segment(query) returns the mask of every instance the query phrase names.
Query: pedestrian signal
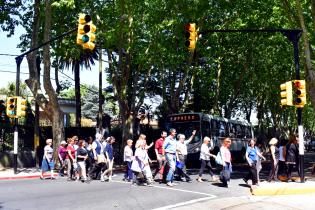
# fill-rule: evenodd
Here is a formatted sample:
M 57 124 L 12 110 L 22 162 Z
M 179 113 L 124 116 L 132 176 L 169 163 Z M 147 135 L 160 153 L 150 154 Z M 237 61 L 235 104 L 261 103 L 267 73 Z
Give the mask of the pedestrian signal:
M 306 102 L 306 87 L 305 80 L 293 80 L 293 86 L 294 90 L 293 91 L 294 97 L 293 101 L 295 106 L 299 108 L 301 108 L 305 106 Z
M 281 93 L 280 92 L 281 98 L 281 105 L 284 106 L 291 106 L 293 105 L 292 92 L 292 82 L 290 81 L 287 82 L 280 85 Z
M 194 23 L 190 23 L 185 25 L 185 36 L 186 38 L 185 45 L 189 51 L 194 51 L 196 46 L 197 38 L 196 24 Z
M 92 23 L 91 16 L 89 15 L 84 14 L 80 14 L 79 16 L 78 23 L 77 42 L 77 44 L 82 46 L 84 50 L 85 49 L 88 49 L 93 50 L 95 47 L 95 43 L 94 43 L 96 36 L 95 37 L 96 26 Z

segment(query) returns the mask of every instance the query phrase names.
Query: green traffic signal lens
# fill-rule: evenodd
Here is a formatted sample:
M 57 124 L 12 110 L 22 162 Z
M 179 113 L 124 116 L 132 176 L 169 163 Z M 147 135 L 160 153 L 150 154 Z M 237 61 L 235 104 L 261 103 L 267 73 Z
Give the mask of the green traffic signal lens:
M 83 35 L 82 38 L 83 43 L 87 43 L 89 40 L 89 36 L 87 35 Z

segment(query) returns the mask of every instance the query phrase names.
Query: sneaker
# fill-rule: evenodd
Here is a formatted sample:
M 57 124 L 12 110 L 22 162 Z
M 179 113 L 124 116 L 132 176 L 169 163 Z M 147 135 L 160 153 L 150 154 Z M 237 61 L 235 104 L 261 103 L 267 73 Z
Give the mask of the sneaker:
M 247 181 L 244 177 L 243 180 L 248 186 L 248 179 Z
M 170 187 L 173 187 L 175 185 L 173 183 L 169 182 L 168 181 L 166 185 Z
M 198 178 L 197 180 L 198 182 L 202 182 L 204 181 L 200 178 Z
M 101 182 L 105 182 L 104 176 L 101 176 L 101 180 L 100 178 Z
M 213 182 L 219 181 L 219 178 L 215 176 L 213 176 L 212 179 Z
M 153 187 L 153 184 L 151 183 L 147 183 L 148 188 L 149 187 Z

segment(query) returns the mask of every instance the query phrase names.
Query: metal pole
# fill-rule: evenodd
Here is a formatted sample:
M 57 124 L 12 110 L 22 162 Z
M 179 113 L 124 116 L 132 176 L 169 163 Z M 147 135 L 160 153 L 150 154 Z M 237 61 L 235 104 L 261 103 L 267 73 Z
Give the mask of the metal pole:
M 302 120 L 302 108 L 297 108 L 297 122 L 298 126 L 299 144 L 299 163 L 298 167 L 300 178 L 301 183 L 305 183 L 304 166 L 304 137 L 303 133 L 304 133 L 303 129 Z M 299 56 L 298 41 L 302 34 L 302 31 L 293 31 L 289 32 L 285 32 L 284 35 L 288 37 L 288 39 L 292 42 L 294 49 L 294 58 L 296 75 L 296 79 L 300 81 L 300 73 Z
M 18 118 L 15 118 L 14 121 L 14 147 L 13 160 L 14 174 L 17 174 L 17 166 L 18 148 Z M 20 92 L 19 90 L 20 88 L 20 66 L 23 59 L 23 56 L 20 56 L 16 57 L 17 70 L 16 75 L 16 96 L 19 96 Z
M 102 50 L 100 46 L 99 51 L 99 111 L 98 116 L 99 122 L 99 133 L 103 134 L 103 123 L 102 125 L 103 119 L 103 113 L 102 106 L 104 102 L 104 98 L 102 92 Z

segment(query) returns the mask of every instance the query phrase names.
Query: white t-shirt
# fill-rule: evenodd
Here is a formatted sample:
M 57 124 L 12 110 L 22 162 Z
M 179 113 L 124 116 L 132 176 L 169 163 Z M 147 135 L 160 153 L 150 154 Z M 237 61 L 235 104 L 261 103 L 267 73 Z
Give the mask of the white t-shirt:
M 202 144 L 200 152 L 200 159 L 206 160 L 210 160 L 210 156 L 209 147 L 208 148 L 207 144 Z
M 132 160 L 133 155 L 133 151 L 127 144 L 124 149 L 124 161 L 126 161 L 131 162 Z
M 177 152 L 178 150 L 179 154 L 183 155 L 187 155 L 188 151 L 187 153 L 187 141 L 184 141 L 183 143 L 179 141 L 178 141 L 176 146 L 177 148 Z

